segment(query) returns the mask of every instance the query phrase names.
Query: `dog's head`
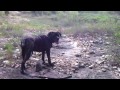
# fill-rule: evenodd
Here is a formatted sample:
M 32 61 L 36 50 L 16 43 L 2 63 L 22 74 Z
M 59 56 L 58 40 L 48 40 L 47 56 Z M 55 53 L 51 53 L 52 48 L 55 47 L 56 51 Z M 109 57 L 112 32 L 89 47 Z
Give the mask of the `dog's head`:
M 56 32 L 56 34 L 60 37 L 58 38 L 62 37 L 61 33 L 60 32 Z
M 53 41 L 51 42 L 58 44 L 59 42 L 59 38 L 61 37 L 61 33 L 59 32 L 49 32 L 47 36 Z

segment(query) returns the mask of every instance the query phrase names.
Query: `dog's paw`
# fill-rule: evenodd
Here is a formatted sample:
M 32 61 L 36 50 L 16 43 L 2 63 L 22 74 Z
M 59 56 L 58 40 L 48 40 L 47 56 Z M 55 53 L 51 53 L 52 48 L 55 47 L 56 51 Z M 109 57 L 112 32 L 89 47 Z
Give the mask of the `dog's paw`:
M 21 74 L 25 75 L 26 73 L 23 71 L 21 71 Z
M 45 61 L 41 63 L 44 65 L 46 65 Z
M 50 63 L 49 65 L 50 67 L 54 67 L 55 65 L 55 63 Z
M 24 71 L 21 71 L 21 74 L 24 75 L 30 75 Z
M 50 64 L 46 63 L 42 63 L 43 65 L 48 66 Z

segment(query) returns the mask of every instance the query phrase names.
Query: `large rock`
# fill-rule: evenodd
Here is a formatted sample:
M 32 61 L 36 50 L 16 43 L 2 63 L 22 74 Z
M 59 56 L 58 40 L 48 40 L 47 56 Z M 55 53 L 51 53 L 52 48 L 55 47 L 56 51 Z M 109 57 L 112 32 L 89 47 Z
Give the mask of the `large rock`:
M 8 65 L 10 65 L 10 61 L 6 60 L 4 60 L 3 63 L 5 66 Z
M 38 72 L 42 70 L 42 63 L 41 62 L 37 62 L 36 67 L 36 72 Z

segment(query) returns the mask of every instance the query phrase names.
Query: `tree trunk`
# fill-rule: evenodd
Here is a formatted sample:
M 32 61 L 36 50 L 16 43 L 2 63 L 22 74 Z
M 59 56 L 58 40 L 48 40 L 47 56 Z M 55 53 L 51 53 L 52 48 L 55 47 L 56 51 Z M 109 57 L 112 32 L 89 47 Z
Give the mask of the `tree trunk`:
M 5 15 L 8 16 L 9 15 L 9 11 L 5 11 Z

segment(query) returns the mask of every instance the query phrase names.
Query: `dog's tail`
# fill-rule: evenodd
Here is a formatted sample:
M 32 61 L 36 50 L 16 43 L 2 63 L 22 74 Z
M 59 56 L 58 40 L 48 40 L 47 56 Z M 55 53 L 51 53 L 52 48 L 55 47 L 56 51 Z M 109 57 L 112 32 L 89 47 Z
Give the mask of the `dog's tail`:
M 21 45 L 20 43 L 21 51 L 21 55 L 24 60 L 25 54 L 25 39 L 21 39 Z
M 20 44 L 21 48 L 21 54 L 23 59 L 25 59 L 25 57 L 26 53 L 29 58 L 33 53 L 34 41 L 34 40 L 30 38 L 25 38 L 21 40 L 21 46 Z M 31 55 L 28 55 L 29 54 Z

